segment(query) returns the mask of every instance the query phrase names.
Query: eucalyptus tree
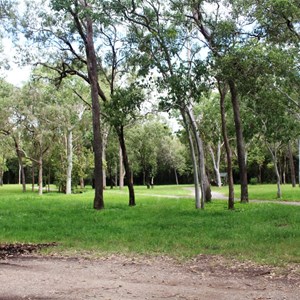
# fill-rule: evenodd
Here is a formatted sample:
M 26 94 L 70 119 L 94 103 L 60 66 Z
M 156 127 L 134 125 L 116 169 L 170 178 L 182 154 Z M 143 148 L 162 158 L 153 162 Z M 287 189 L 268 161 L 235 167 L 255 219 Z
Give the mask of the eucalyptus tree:
M 220 172 L 221 162 L 221 157 L 223 144 L 222 137 L 222 127 L 220 115 L 220 110 L 218 98 L 217 94 L 212 93 L 206 98 L 202 100 L 197 108 L 196 115 L 197 119 L 197 123 L 200 128 L 200 131 L 202 134 L 203 139 L 210 154 L 213 166 L 215 183 L 219 188 L 222 185 Z
M 124 130 L 127 125 L 135 119 L 137 118 L 137 114 L 141 104 L 144 100 L 144 95 L 141 89 L 135 85 L 131 84 L 130 86 L 124 87 L 115 88 L 110 100 L 105 103 L 105 114 L 108 122 L 112 125 L 114 129 L 117 134 L 121 149 L 126 176 L 129 193 L 129 205 L 134 207 L 135 203 L 135 199 L 133 183 L 133 175 L 131 167 L 128 156 L 127 148 L 125 140 L 125 135 Z
M 144 76 L 148 80 L 150 76 L 154 79 L 157 88 L 161 93 L 161 105 L 165 110 L 174 109 L 179 110 L 184 117 L 186 127 L 193 136 L 191 142 L 193 147 L 195 141 L 199 162 L 196 162 L 196 157 L 194 154 L 194 174 L 200 175 L 202 196 L 200 205 L 199 189 L 199 180 L 198 175 L 195 176 L 196 202 L 196 208 L 203 207 L 205 200 L 209 200 L 211 196 L 208 182 L 205 171 L 205 164 L 203 146 L 195 121 L 193 109 L 193 103 L 198 100 L 200 95 L 204 88 L 204 81 L 205 73 L 203 64 L 199 58 L 200 49 L 191 47 L 188 32 L 171 16 L 169 2 L 153 1 L 134 1 L 128 2 L 119 0 L 112 4 L 117 12 L 123 14 L 123 17 L 130 23 L 129 27 L 128 38 L 131 44 L 132 64 L 135 65 L 140 76 Z M 153 75 L 149 75 L 152 71 Z
M 38 191 L 40 195 L 43 193 L 43 167 L 44 157 L 53 145 L 57 137 L 57 131 L 58 125 L 56 116 L 59 115 L 60 110 L 55 104 L 55 99 L 51 90 L 47 89 L 47 86 L 40 83 L 30 82 L 22 88 L 22 93 L 21 93 L 16 107 L 14 108 L 16 116 L 19 120 L 20 125 L 22 132 L 23 143 L 18 145 L 19 147 L 18 151 L 27 159 L 31 160 L 33 164 L 37 164 L 38 168 Z
M 143 185 L 145 185 L 149 188 L 154 186 L 154 179 L 158 172 L 159 162 L 164 160 L 163 157 L 166 158 L 169 151 L 166 149 L 172 145 L 165 143 L 171 142 L 170 138 L 171 132 L 167 125 L 158 119 L 149 118 L 140 123 L 138 123 L 128 131 L 128 140 L 131 150 L 132 160 L 135 160 L 140 169 L 143 179 Z M 160 156 L 162 156 L 162 159 L 160 160 Z
M 93 1 L 67 1 L 53 0 L 45 3 L 37 1 L 31 2 L 27 2 L 27 9 L 23 16 L 21 24 L 21 28 L 29 44 L 26 46 L 29 51 L 23 53 L 23 59 L 33 61 L 48 67 L 57 72 L 56 83 L 59 84 L 67 75 L 76 75 L 86 81 L 90 86 L 90 93 L 92 101 L 92 111 L 93 135 L 95 186 L 94 209 L 104 209 L 103 188 L 102 142 L 100 115 L 100 108 L 99 97 L 106 102 L 106 96 L 98 79 L 98 59 L 96 53 L 94 25 L 97 7 Z M 33 52 L 32 49 L 38 49 Z
M 174 172 L 175 182 L 178 186 L 179 182 L 179 176 L 182 176 L 188 173 L 188 162 L 187 164 L 188 148 L 180 140 L 176 135 L 172 135 L 168 134 L 168 135 L 164 137 L 159 151 L 158 160 L 158 172 L 164 172 L 167 170 Z
M 18 101 L 16 101 L 20 96 L 20 91 L 10 84 L 3 80 L 1 80 L 0 83 L 0 133 L 11 139 L 12 148 L 15 152 L 18 159 L 20 172 L 21 175 L 22 189 L 24 193 L 26 190 L 25 178 L 24 165 L 24 156 L 20 150 L 20 146 L 22 143 L 22 131 L 20 123 L 21 123 L 21 116 L 17 113 Z

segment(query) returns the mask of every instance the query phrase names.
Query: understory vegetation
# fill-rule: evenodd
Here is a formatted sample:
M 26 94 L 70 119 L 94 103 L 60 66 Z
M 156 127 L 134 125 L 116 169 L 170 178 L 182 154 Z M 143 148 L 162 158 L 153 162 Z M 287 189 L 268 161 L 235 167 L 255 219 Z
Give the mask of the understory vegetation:
M 41 198 L 37 193 L 30 192 L 22 193 L 18 185 L 6 185 L 0 188 L 1 193 L 0 210 L 0 243 L 49 243 L 56 242 L 58 246 L 47 250 L 51 253 L 72 254 L 89 252 L 95 255 L 117 254 L 144 255 L 165 255 L 181 259 L 186 259 L 200 254 L 219 254 L 227 257 L 278 265 L 290 263 L 300 263 L 300 207 L 280 204 L 266 203 L 235 204 L 235 210 L 228 210 L 226 201 L 213 201 L 206 205 L 206 210 L 194 210 L 191 186 L 161 186 L 148 190 L 143 187 L 136 187 L 138 203 L 134 208 L 128 206 L 126 194 L 122 191 L 116 190 L 105 190 L 106 209 L 99 211 L 94 210 L 91 201 L 94 193 L 90 188 L 81 193 L 65 195 L 54 192 L 46 193 Z M 296 196 L 291 193 L 299 193 L 295 189 L 287 192 L 294 201 Z M 256 196 L 260 198 L 260 186 L 255 186 Z

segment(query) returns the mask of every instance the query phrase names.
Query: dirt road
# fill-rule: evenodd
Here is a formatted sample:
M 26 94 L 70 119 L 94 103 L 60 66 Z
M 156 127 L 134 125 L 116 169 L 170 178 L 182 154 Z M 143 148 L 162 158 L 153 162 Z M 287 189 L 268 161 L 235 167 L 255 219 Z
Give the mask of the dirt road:
M 300 299 L 300 273 L 296 266 L 284 271 L 268 267 L 234 261 L 230 261 L 218 256 L 208 256 L 202 255 L 188 262 L 182 263 L 164 257 L 152 258 L 147 257 L 131 258 L 120 256 L 112 256 L 98 259 L 49 257 L 30 256 L 11 258 L 0 261 L 0 299 L 87 299 L 110 299 L 114 300 L 139 299 L 202 299 L 219 300 L 250 299 L 254 300 L 276 299 L 280 300 L 287 299 Z

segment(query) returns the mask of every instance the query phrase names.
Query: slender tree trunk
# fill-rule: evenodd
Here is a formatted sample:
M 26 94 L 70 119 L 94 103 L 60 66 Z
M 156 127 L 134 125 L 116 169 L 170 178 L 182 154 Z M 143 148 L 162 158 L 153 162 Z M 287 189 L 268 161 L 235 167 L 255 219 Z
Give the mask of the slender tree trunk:
M 291 174 L 291 178 L 292 186 L 295 187 L 296 185 L 296 181 L 295 166 L 294 162 L 292 148 L 290 140 L 288 146 L 289 158 L 290 170 Z
M 72 178 L 73 160 L 73 136 L 72 129 L 68 129 L 67 134 L 67 171 L 66 190 L 66 194 L 71 194 L 72 192 Z
M 115 186 L 117 189 L 118 183 L 118 168 L 116 165 L 115 170 Z
M 32 160 L 32 192 L 34 192 L 35 184 L 35 172 L 34 163 Z
M 51 178 L 51 168 L 49 164 L 48 171 L 48 192 L 50 192 L 50 188 Z
M 41 195 L 43 194 L 43 159 L 41 154 L 38 162 L 39 171 L 38 169 L 38 194 Z
M 277 188 L 277 198 L 281 199 L 280 198 L 282 197 L 281 188 L 281 178 L 278 166 L 278 162 L 277 155 L 278 147 L 276 146 L 274 146 L 274 150 L 273 151 L 271 147 L 268 143 L 267 145 L 267 149 L 268 148 L 272 157 L 273 162 L 274 166 L 275 174 L 276 174 Z
M 93 25 L 91 17 L 87 17 L 86 24 L 86 47 L 87 63 L 88 75 L 90 83 L 91 88 L 92 108 L 93 130 L 93 138 L 94 160 L 94 167 L 95 187 L 94 208 L 99 210 L 104 208 L 103 185 L 103 173 L 102 150 L 102 137 L 101 133 L 100 110 L 100 106 L 98 94 L 98 83 L 97 64 L 97 60 L 95 52 L 93 37 Z
M 211 146 L 209 146 L 209 152 L 210 152 L 213 163 L 215 175 L 216 183 L 218 187 L 221 187 L 222 183 L 221 181 L 220 168 L 220 163 L 221 147 L 221 143 L 219 140 L 218 145 L 217 153 L 216 158 L 214 152 Z
M 142 171 L 143 175 L 143 184 L 145 187 L 146 183 L 146 172 L 143 168 L 143 173 Z
M 200 193 L 201 189 L 199 179 L 198 164 L 195 152 L 194 144 L 189 124 L 186 117 L 185 111 L 182 108 L 181 113 L 183 118 L 183 122 L 188 135 L 188 139 L 189 143 L 191 156 L 193 168 L 194 185 L 195 191 L 195 206 L 198 210 L 201 206 L 201 197 Z
M 201 198 L 201 208 L 204 209 L 204 203 L 207 202 L 211 201 L 211 195 L 210 184 L 209 184 L 205 170 L 205 161 L 203 143 L 199 133 L 194 114 L 191 108 L 192 107 L 186 107 L 187 113 L 188 116 L 191 124 L 191 128 L 195 139 L 197 152 L 198 152 L 199 164 L 199 172 L 201 189 L 202 193 Z
M 79 180 L 80 180 L 80 188 L 83 189 L 84 189 L 85 185 L 83 176 L 82 178 L 81 176 Z
M 241 187 L 241 202 L 248 202 L 248 185 L 247 174 L 245 150 L 244 138 L 243 136 L 242 125 L 240 117 L 240 110 L 238 96 L 235 84 L 233 80 L 229 80 L 229 85 L 231 96 L 232 108 L 233 106 L 234 119 L 236 134 L 238 161 L 240 175 Z
M 178 176 L 176 168 L 174 168 L 174 172 L 176 185 L 179 185 Z
M 281 171 L 282 175 L 282 182 L 285 186 L 286 182 L 286 169 L 287 167 L 286 156 L 285 154 L 283 158 L 282 169 L 282 173 Z
M 281 199 L 282 196 L 281 187 L 280 173 L 278 167 L 278 163 L 276 155 L 276 153 L 273 158 L 274 160 L 274 165 L 277 181 L 277 198 L 280 199 Z
M 201 190 L 199 179 L 198 168 L 197 158 L 196 158 L 194 145 L 191 133 L 189 129 L 188 130 L 188 136 L 191 154 L 193 166 L 194 173 L 194 177 L 195 195 L 195 205 L 196 209 L 202 208 L 201 205 L 201 198 L 200 192 L 203 193 Z
M 122 189 L 123 189 L 124 185 L 124 177 L 123 160 L 123 156 L 121 147 L 120 146 L 119 153 L 119 188 Z
M 116 130 L 118 134 L 119 141 L 122 152 L 124 166 L 127 180 L 127 184 L 129 193 L 129 206 L 134 206 L 136 205 L 135 201 L 135 197 L 133 184 L 132 175 L 132 171 L 129 162 L 128 158 L 127 153 L 124 135 L 124 129 L 122 125 L 121 127 Z
M 103 145 L 102 158 L 103 162 L 106 162 L 106 149 L 108 140 L 109 130 L 105 130 L 103 136 Z M 107 168 L 103 167 L 103 189 L 105 189 L 107 185 L 107 178 L 106 169 Z
M 221 113 L 222 133 L 226 152 L 227 164 L 227 170 L 228 184 L 229 190 L 228 205 L 228 209 L 234 209 L 234 184 L 233 180 L 232 163 L 232 154 L 227 133 L 226 115 L 225 106 L 225 102 L 226 94 L 227 92 L 225 88 L 221 89 L 220 82 L 218 82 L 218 87 L 220 95 L 220 109 Z

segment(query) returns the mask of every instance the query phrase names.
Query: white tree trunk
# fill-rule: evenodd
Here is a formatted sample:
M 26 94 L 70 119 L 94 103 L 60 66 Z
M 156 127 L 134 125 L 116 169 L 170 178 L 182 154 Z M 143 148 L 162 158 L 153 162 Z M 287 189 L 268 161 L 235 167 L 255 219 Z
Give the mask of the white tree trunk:
M 216 179 L 217 186 L 220 187 L 221 187 L 222 183 L 221 181 L 220 168 L 220 164 L 221 150 L 221 146 L 222 146 L 220 141 L 218 141 L 217 157 L 216 158 L 213 150 L 211 146 L 209 146 L 209 149 L 213 163 Z
M 198 210 L 201 206 L 200 193 L 202 194 L 202 192 L 200 189 L 199 177 L 198 170 L 198 166 L 197 159 L 195 153 L 194 145 L 191 133 L 189 129 L 187 129 L 188 131 L 188 135 L 190 148 L 192 159 L 194 173 L 194 177 L 195 195 L 195 206 Z M 202 196 L 201 197 L 202 199 Z
M 186 107 L 186 111 L 188 115 L 191 124 L 191 128 L 195 139 L 196 147 L 199 157 L 199 172 L 201 192 L 201 208 L 204 209 L 204 204 L 207 199 L 206 198 L 206 193 L 207 179 L 205 169 L 205 162 L 203 144 L 202 140 L 200 137 L 197 126 L 193 111 L 191 107 Z
M 66 190 L 66 194 L 71 194 L 72 192 L 72 178 L 73 160 L 73 136 L 72 129 L 68 129 L 67 134 L 67 167 Z
M 274 149 L 274 151 L 268 144 L 267 146 L 271 154 L 273 161 L 275 172 L 277 180 L 277 198 L 281 199 L 280 198 L 282 197 L 281 186 L 281 180 L 280 173 L 278 168 L 277 155 L 277 151 L 279 147 L 278 148 L 275 144 Z

